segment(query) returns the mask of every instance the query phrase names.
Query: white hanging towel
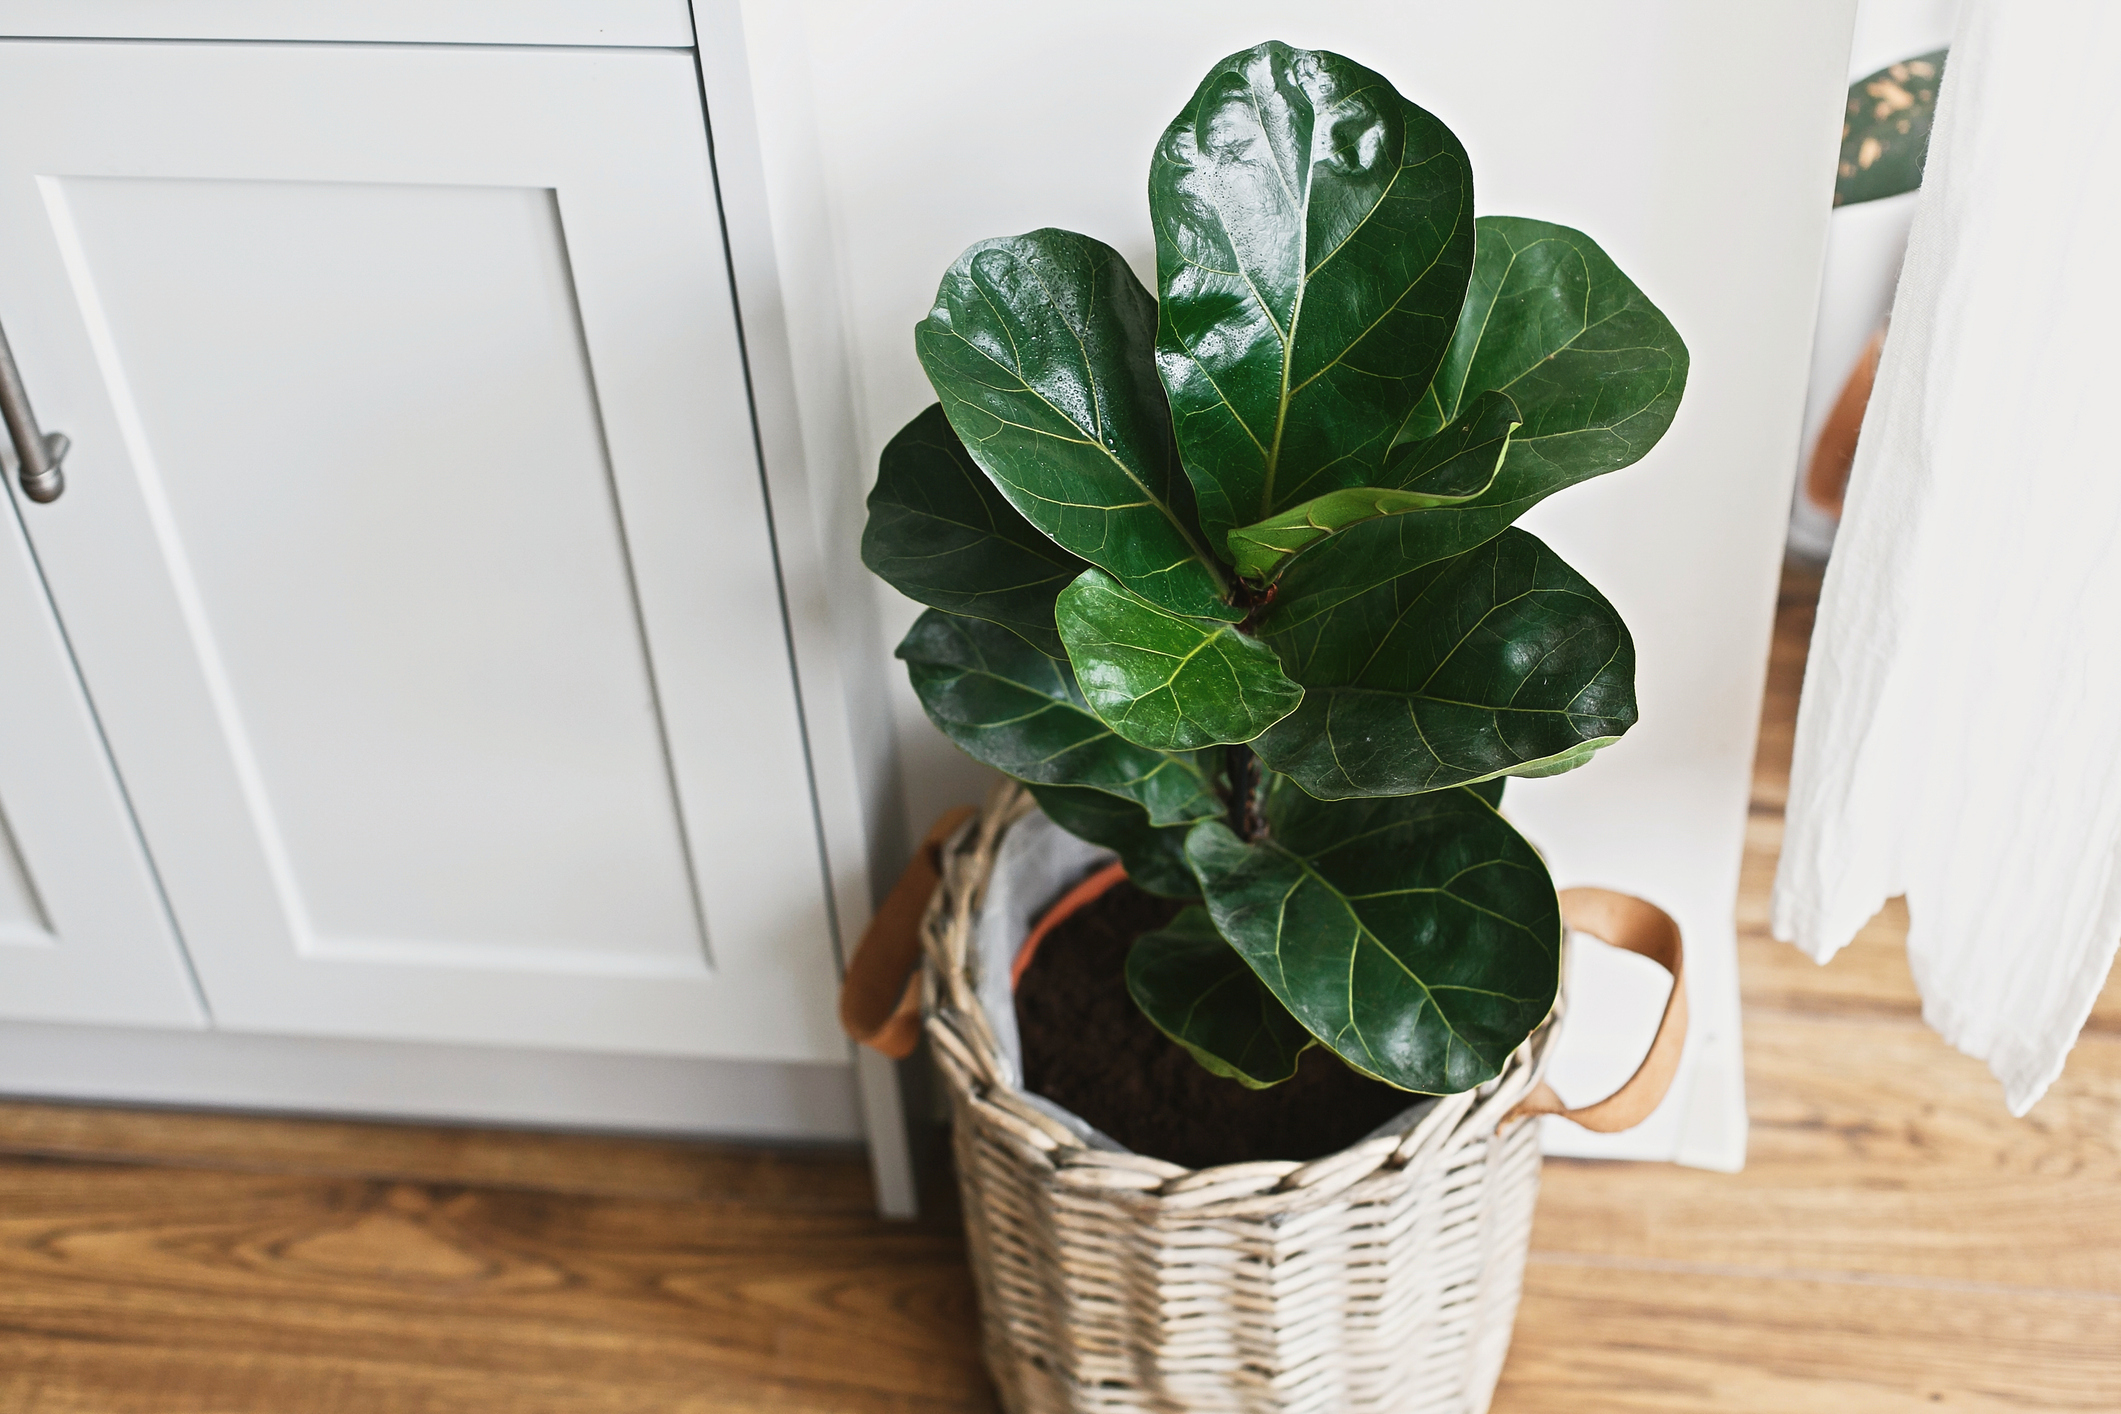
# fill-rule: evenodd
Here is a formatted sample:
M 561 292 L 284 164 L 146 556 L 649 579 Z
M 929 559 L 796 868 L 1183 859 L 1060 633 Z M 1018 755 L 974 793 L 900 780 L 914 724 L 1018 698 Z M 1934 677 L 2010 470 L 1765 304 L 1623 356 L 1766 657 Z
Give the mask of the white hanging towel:
M 2025 1114 L 2057 1076 L 2102 986 L 2121 936 L 2121 99 L 2112 83 L 2121 7 L 2102 0 L 1970 0 L 1950 54 L 1892 323 L 1856 455 L 1842 527 L 1825 580 L 1798 719 L 1786 841 L 1774 894 L 1773 931 L 1824 963 L 1894 894 L 1907 896 L 1910 962 L 1928 1022 L 1960 1049 L 1989 1063 L 2014 1114 Z

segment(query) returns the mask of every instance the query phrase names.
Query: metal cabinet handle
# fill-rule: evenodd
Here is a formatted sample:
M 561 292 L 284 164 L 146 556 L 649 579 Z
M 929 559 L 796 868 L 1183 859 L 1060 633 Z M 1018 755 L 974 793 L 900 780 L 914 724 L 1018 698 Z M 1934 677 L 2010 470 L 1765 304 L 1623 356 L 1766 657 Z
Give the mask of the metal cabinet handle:
M 3 330 L 0 328 L 0 417 L 4 419 L 19 461 L 19 481 L 24 494 L 33 502 L 48 503 L 57 499 L 64 490 L 64 474 L 61 465 L 71 445 L 63 432 L 41 433 Z

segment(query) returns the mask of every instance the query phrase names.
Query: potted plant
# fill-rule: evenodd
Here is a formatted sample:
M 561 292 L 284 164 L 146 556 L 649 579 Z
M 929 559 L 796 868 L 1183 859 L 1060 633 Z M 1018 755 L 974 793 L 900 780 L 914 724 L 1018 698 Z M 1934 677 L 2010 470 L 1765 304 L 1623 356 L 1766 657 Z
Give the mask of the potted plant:
M 1633 642 L 1611 603 L 1515 520 L 1547 495 L 1642 458 L 1674 418 L 1688 369 L 1685 346 L 1664 316 L 1583 233 L 1526 217 L 1475 217 L 1468 158 L 1444 124 L 1348 58 L 1269 42 L 1217 63 L 1157 144 L 1149 179 L 1158 291 L 1097 239 L 1053 229 L 976 243 L 949 268 L 915 345 L 939 399 L 885 448 L 862 552 L 875 573 L 929 607 L 897 650 L 929 715 L 956 744 L 1017 782 L 944 837 L 886 915 L 923 919 L 929 1032 L 954 1100 L 959 1165 L 992 1367 L 1012 1409 L 1484 1409 L 1510 1331 L 1537 1173 L 1536 1127 L 1502 1120 L 1561 1108 L 1538 1079 L 1557 1008 L 1565 911 L 1540 856 L 1499 811 L 1505 779 L 1578 768 L 1636 722 Z M 1639 900 L 1572 890 L 1571 920 L 1674 968 L 1673 1003 L 1643 1075 L 1590 1121 L 1610 1128 L 1654 1104 L 1685 1029 L 1675 928 Z M 1119 1008 L 1195 1078 L 1135 1084 L 1159 1060 L 1065 1018 L 1032 1035 L 1034 981 Z M 1158 1112 L 1261 1114 L 1281 1086 L 1302 1095 L 1224 1161 L 1160 1153 Z M 1115 1086 L 1025 1082 L 1039 1045 L 1049 1075 L 1110 1071 L 1138 1094 L 1119 1136 L 1091 1112 Z M 1087 982 L 1060 933 L 1102 907 L 1122 960 Z M 1329 1110 L 1356 1127 L 1321 1146 L 1292 1128 Z M 864 1024 L 880 1025 L 911 945 L 903 942 Z

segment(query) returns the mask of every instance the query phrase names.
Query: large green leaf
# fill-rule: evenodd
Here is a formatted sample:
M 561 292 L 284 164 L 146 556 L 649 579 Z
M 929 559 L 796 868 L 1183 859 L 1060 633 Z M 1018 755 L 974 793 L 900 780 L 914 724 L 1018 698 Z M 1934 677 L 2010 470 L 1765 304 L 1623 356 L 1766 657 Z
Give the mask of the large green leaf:
M 1367 520 L 1469 502 L 1493 485 L 1502 465 L 1510 436 L 1519 423 L 1515 406 L 1505 394 L 1484 392 L 1461 418 L 1432 437 L 1396 448 L 1380 479 L 1383 485 L 1330 492 L 1259 523 L 1230 531 L 1226 541 L 1233 562 L 1240 573 L 1255 581 L 1269 581 L 1289 558 L 1330 535 Z
M 1031 783 L 1027 787 L 1047 817 L 1076 836 L 1117 852 L 1130 879 L 1144 890 L 1167 897 L 1187 899 L 1199 897 L 1199 889 L 1183 856 L 1186 825 L 1153 826 L 1146 811 L 1133 801 L 1092 788 Z
M 1509 775 L 1547 775 L 1576 766 L 1631 727 L 1636 719 L 1633 642 L 1613 605 L 1538 539 L 1514 527 L 1477 549 L 1369 590 L 1271 641 L 1287 669 L 1306 689 L 1302 705 L 1252 744 L 1262 760 L 1320 798 L 1406 795 Z
M 1207 908 L 1186 908 L 1166 928 L 1140 937 L 1129 951 L 1125 972 L 1128 991 L 1145 1015 L 1208 1070 L 1258 1090 L 1291 1078 L 1296 1072 L 1301 1054 L 1315 1042 L 1312 1037 L 1262 983 L 1245 961 L 1217 931 Z
M 1941 49 L 1892 64 L 1849 86 L 1833 205 L 1848 205 L 1902 194 L 1920 187 L 1947 50 Z
M 1187 851 L 1217 928 L 1304 1027 L 1357 1069 L 1402 1088 L 1427 1093 L 1461 1092 L 1496 1076 L 1508 1055 L 1544 1019 L 1555 997 L 1562 927 L 1554 887 L 1537 853 L 1485 800 L 1469 789 L 1408 797 L 1322 802 L 1281 780 L 1267 798 L 1270 839 L 1247 844 L 1219 820 L 1203 820 L 1188 835 Z
M 1291 560 L 1279 582 L 1276 602 L 1262 629 L 1284 630 L 1375 585 L 1482 544 L 1557 490 L 1637 461 L 1660 439 L 1676 414 L 1688 370 L 1687 349 L 1669 322 L 1589 238 L 1567 227 L 1515 217 L 1483 217 L 1477 223 L 1480 241 L 1473 281 L 1448 355 L 1402 435 L 1402 441 L 1427 438 L 1460 418 L 1482 391 L 1506 392 L 1522 417 L 1492 486 L 1467 503 L 1357 524 Z
M 1154 824 L 1170 825 L 1221 813 L 1223 806 L 1209 778 L 1192 758 L 1145 749 L 1119 738 L 1087 709 L 1066 661 L 1051 658 L 1023 638 L 991 622 L 930 610 L 920 617 L 896 650 L 928 715 L 944 733 L 975 759 L 1027 782 L 1090 787 L 1132 800 L 1145 808 Z
M 1296 708 L 1303 690 L 1287 678 L 1272 648 L 1222 622 L 1173 614 L 1128 591 L 1103 571 L 1091 567 L 1060 593 L 1055 619 L 1085 700 L 1097 716 L 1128 741 L 1161 751 L 1191 751 L 1214 745 L 1248 741 Z
M 1463 148 L 1442 123 L 1398 94 L 1386 79 L 1338 55 L 1268 42 L 1216 64 L 1158 144 L 1149 181 L 1160 285 L 1158 360 L 1211 545 L 1232 528 L 1253 523 L 1331 490 L 1374 484 L 1397 431 L 1429 383 L 1450 340 L 1473 263 L 1472 180 Z
M 884 449 L 860 548 L 865 565 L 903 594 L 935 608 L 1004 624 L 1057 658 L 1064 652 L 1054 625 L 1054 602 L 1062 588 L 1085 568 L 1082 560 L 1064 550 L 1017 512 L 967 453 L 937 404 L 913 419 Z
M 1503 494 L 1551 494 L 1548 478 L 1569 484 L 1636 462 L 1661 438 L 1677 411 L 1688 368 L 1688 351 L 1669 322 L 1590 237 L 1569 227 L 1528 218 L 1492 216 L 1478 220 L 1479 253 L 1470 287 L 1448 352 L 1401 439 L 1423 438 L 1451 423 L 1480 391 L 1504 391 L 1516 402 L 1523 424 L 1509 449 L 1504 476 L 1543 465 L 1545 474 L 1496 489 Z
M 1026 519 L 1070 551 L 1103 568 L 1144 596 L 1183 613 L 1240 618 L 1222 603 L 1228 586 L 1199 537 L 1193 491 L 1179 464 L 1167 407 L 1154 365 L 1155 302 L 1115 250 L 1086 236 L 1048 229 L 974 244 L 948 269 L 930 313 L 916 328 L 916 348 L 949 420 L 974 459 Z

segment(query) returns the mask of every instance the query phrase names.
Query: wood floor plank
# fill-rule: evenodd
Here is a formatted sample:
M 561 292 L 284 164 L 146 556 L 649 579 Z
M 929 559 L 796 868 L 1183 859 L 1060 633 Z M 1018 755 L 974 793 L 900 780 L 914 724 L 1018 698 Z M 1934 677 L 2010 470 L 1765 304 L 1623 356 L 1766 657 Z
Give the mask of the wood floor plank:
M 2000 1414 L 2004 1411 L 2112 1411 L 2121 1407 L 2121 1301 L 2024 1292 L 1836 1281 L 1779 1280 L 1695 1269 L 1568 1263 L 1534 1256 L 1519 1322 L 1519 1335 L 1494 1406 L 1495 1414 L 1928 1414 Z
M 2081 1043 L 2065 1078 L 2026 1121 L 2009 1117 L 1986 1070 L 1917 1026 L 1753 1014 L 1748 1019 L 1747 1053 L 1752 1129 L 1747 1168 L 1735 1176 L 1665 1166 L 1549 1162 L 1533 1242 L 1543 1252 L 1724 1263 L 1767 1271 L 1818 1270 L 2103 1292 L 2121 1298 L 2121 1041 L 2101 1036 Z
M 605 1198 L 537 1192 L 13 1159 L 0 1163 L 0 1409 L 204 1414 L 226 1410 L 572 1410 L 989 1410 L 992 1400 L 977 1362 L 971 1287 L 956 1233 L 846 1213 L 760 1208 L 757 1204 Z
M 1798 700 L 1804 675 L 1822 575 L 1818 569 L 1793 561 L 1786 564 L 1782 573 L 1761 716 L 1751 797 L 1756 810 L 1767 808 L 1779 813 L 1786 801 Z

